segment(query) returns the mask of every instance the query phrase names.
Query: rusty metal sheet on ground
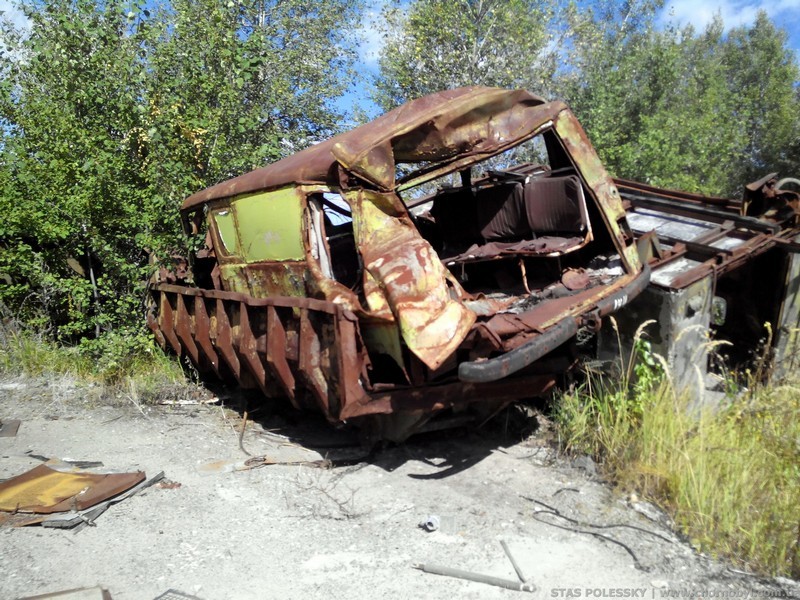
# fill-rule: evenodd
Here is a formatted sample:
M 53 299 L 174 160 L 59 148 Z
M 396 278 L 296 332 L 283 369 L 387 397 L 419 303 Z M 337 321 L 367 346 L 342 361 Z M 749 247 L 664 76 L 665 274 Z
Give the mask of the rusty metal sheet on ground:
M 145 472 L 99 474 L 79 471 L 71 472 L 63 472 L 55 470 L 46 465 L 40 465 L 33 469 L 0 484 L 0 510 L 8 512 L 29 512 L 47 514 L 72 510 L 83 510 L 110 498 L 136 485 L 145 479 Z
M 0 420 L 0 437 L 12 437 L 16 436 L 18 430 L 21 423 L 21 420 Z

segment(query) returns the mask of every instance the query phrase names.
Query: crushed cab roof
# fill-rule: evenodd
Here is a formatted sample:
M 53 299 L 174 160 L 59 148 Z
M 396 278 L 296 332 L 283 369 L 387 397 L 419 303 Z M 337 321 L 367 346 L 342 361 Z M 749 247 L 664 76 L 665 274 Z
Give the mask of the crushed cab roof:
M 474 86 L 440 92 L 411 101 L 366 124 L 322 142 L 267 166 L 215 185 L 192 195 L 183 202 L 182 210 L 186 211 L 207 202 L 246 193 L 304 183 L 337 186 L 340 180 L 340 168 L 380 190 L 390 191 L 395 188 L 396 163 L 456 163 L 460 166 L 466 166 L 511 147 L 530 137 L 532 122 L 541 122 L 544 114 L 555 115 L 564 107 L 560 102 L 546 104 L 544 99 L 523 90 L 509 90 Z

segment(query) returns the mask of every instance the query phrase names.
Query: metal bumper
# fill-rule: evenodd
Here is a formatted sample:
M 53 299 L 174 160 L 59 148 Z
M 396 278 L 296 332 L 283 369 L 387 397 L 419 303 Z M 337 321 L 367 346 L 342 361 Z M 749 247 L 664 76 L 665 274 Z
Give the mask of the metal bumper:
M 496 358 L 461 363 L 457 371 L 460 381 L 478 383 L 497 381 L 526 367 L 566 342 L 577 334 L 579 326 L 577 318 L 568 316 L 528 342 Z M 650 279 L 650 268 L 645 264 L 642 271 L 633 279 L 619 290 L 596 303 L 597 314 L 602 317 L 617 311 L 630 302 L 646 288 Z

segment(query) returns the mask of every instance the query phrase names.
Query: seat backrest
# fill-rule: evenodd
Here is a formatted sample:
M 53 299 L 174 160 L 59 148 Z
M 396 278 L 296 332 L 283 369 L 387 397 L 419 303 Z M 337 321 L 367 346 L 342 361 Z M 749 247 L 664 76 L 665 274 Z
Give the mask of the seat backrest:
M 476 192 L 477 207 L 477 222 L 481 237 L 486 241 L 503 240 L 517 240 L 530 237 L 531 231 L 526 218 L 522 184 L 517 182 L 507 182 L 481 189 Z
M 524 186 L 524 202 L 528 225 L 533 232 L 538 234 L 551 233 L 584 233 L 588 231 L 589 225 L 588 215 L 584 193 L 579 179 L 574 175 L 564 177 L 546 177 L 530 179 Z

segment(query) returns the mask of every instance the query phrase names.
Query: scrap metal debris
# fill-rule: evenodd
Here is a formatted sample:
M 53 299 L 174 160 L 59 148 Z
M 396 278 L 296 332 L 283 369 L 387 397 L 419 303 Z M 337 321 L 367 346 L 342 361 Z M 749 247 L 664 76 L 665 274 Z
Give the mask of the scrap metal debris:
M 8 512 L 23 512 L 49 514 L 71 510 L 83 510 L 120 493 L 134 486 L 145 478 L 144 472 L 99 474 L 76 470 L 71 473 L 53 469 L 49 464 L 42 464 L 23 474 L 8 480 L 0 485 L 0 510 Z
M 333 466 L 333 462 L 327 459 L 311 460 L 282 460 L 263 455 L 249 458 L 245 460 L 221 460 L 215 461 L 201 465 L 197 468 L 203 473 L 222 473 L 240 471 L 245 471 L 270 465 L 284 465 L 303 466 L 327 469 Z
M 101 503 L 85 511 L 79 512 L 72 512 L 54 515 L 42 522 L 42 527 L 47 527 L 67 529 L 75 528 L 76 533 L 87 526 L 95 526 L 94 521 L 112 505 L 120 502 L 134 495 L 160 481 L 164 478 L 164 472 L 161 472 L 149 480 L 143 481 L 126 492 L 116 497 Z
M 199 597 L 192 595 L 187 594 L 174 589 L 170 589 L 158 596 L 153 600 L 201 600 Z
M 20 426 L 21 422 L 20 420 L 4 420 L 0 419 L 0 437 L 15 437 Z
M 85 469 L 103 467 L 104 465 L 102 461 L 75 460 L 66 458 L 62 459 L 53 459 L 53 458 L 37 454 L 33 454 L 30 450 L 24 454 L 27 456 L 52 465 L 67 465 L 81 469 Z M 58 466 L 56 468 L 60 470 L 64 470 Z
M 462 579 L 495 586 L 515 591 L 534 592 L 537 588 L 532 584 L 519 582 L 494 576 L 477 573 L 435 564 L 417 564 L 413 567 L 423 571 L 423 572 Z
M 429 532 L 437 531 L 440 527 L 440 518 L 436 515 L 429 515 L 426 519 L 419 523 L 419 527 Z
M 529 580 L 524 574 L 520 566 L 514 557 L 511 551 L 509 546 L 505 540 L 500 540 L 501 545 L 510 561 L 521 582 L 525 583 Z
M 39 524 L 46 527 L 69 528 L 94 524 L 94 520 L 111 505 L 129 497 L 163 478 L 163 472 L 145 482 L 145 473 L 140 471 L 131 473 L 94 473 L 77 468 L 66 462 L 51 460 L 24 473 L 0 483 L 0 512 L 0 524 L 15 526 Z
M 457 578 L 495 586 L 515 591 L 530 592 L 535 592 L 537 588 L 532 582 L 523 575 L 522 571 L 512 554 L 506 542 L 501 539 L 501 544 L 506 554 L 510 560 L 519 579 L 519 581 L 458 569 L 436 564 L 414 564 L 413 567 L 422 571 L 428 573 Z
M 178 489 L 183 485 L 179 482 L 173 481 L 168 479 L 164 479 L 155 484 L 157 488 L 164 489 Z
M 94 587 L 92 588 L 79 588 L 33 596 L 21 598 L 18 600 L 43 600 L 48 599 L 71 600 L 113 600 L 108 590 L 100 587 Z

